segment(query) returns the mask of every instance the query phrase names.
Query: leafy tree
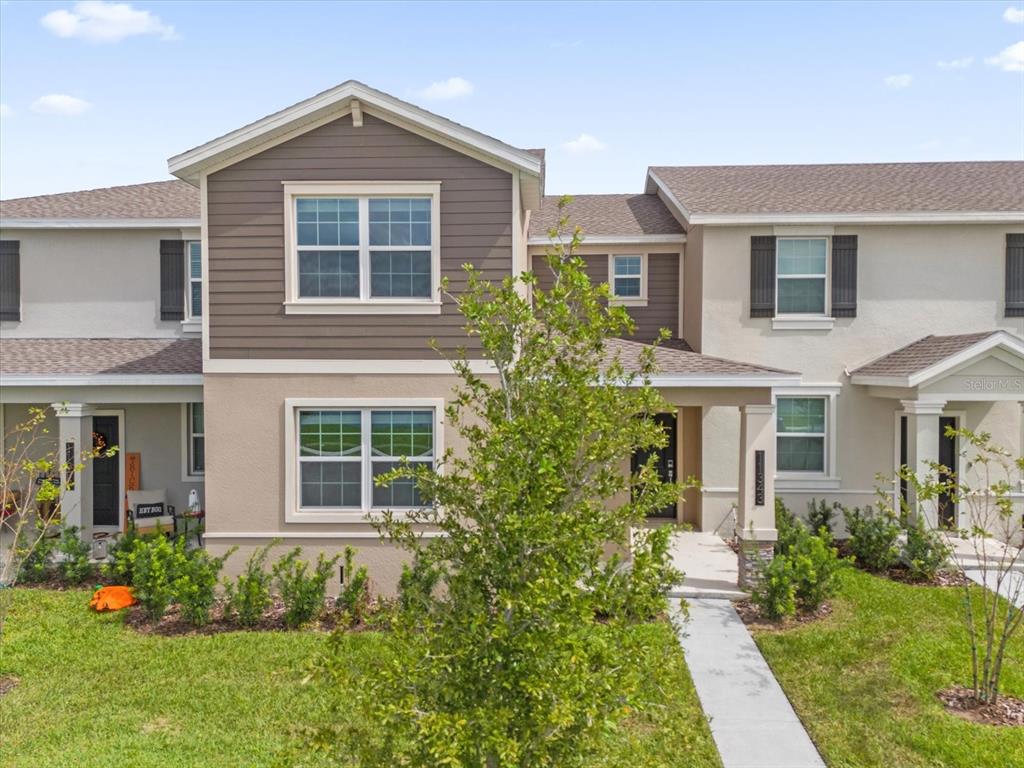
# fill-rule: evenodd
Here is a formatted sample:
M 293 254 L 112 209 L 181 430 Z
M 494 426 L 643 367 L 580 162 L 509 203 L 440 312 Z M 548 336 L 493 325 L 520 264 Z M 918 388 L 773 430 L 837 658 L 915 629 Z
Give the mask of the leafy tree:
M 450 360 L 462 382 L 445 412 L 446 430 L 459 432 L 466 446 L 462 453 L 445 452 L 442 472 L 406 464 L 378 481 L 413 478 L 423 499 L 434 500 L 430 506 L 401 516 L 386 514 L 379 527 L 383 535 L 411 552 L 417 588 L 401 599 L 386 653 L 366 668 L 352 668 L 351 659 L 328 655 L 318 669 L 337 707 L 349 711 L 344 723 L 318 732 L 310 745 L 345 765 L 582 767 L 601 736 L 621 722 L 637 692 L 644 650 L 628 630 L 632 611 L 650 612 L 653 598 L 664 611 L 663 583 L 655 596 L 629 579 L 608 579 L 607 552 L 631 548 L 630 530 L 649 514 L 677 500 L 680 487 L 660 482 L 652 458 L 632 478 L 627 470 L 632 453 L 666 445 L 666 436 L 652 415 L 672 410 L 647 380 L 656 368 L 652 349 L 642 351 L 638 370 L 625 367 L 606 341 L 629 333 L 633 325 L 625 309 L 610 302 L 608 285 L 593 285 L 577 252 L 579 230 L 567 244 L 559 236 L 568 224 L 563 217 L 546 259 L 552 282 L 543 290 L 532 272 L 493 284 L 467 265 L 465 290 L 452 297 L 465 319 L 466 331 L 494 367 L 494 375 L 478 375 L 462 351 Z M 643 563 L 642 573 L 678 577 L 663 565 L 662 537 L 650 536 L 632 543 L 633 560 Z M 439 537 L 420 537 L 425 525 L 442 533 Z M 607 590 L 617 587 L 629 593 L 612 600 Z
M 978 590 L 965 578 L 963 589 L 963 618 L 969 645 L 972 668 L 972 686 L 975 699 L 982 703 L 995 703 L 998 699 L 1001 675 L 1008 643 L 1024 621 L 1024 610 L 1020 607 L 1024 593 L 1024 576 L 1020 571 L 1024 558 L 1024 531 L 1020 509 L 1015 509 L 1013 494 L 1019 489 L 1024 478 L 1024 459 L 993 443 L 990 434 L 947 427 L 946 434 L 962 446 L 961 456 L 967 460 L 964 475 L 933 461 L 924 474 L 918 474 L 903 466 L 899 475 L 913 490 L 915 519 L 925 520 L 924 509 L 935 506 L 941 497 L 948 497 L 966 515 L 967 527 L 959 532 L 960 542 L 950 539 L 949 555 L 961 573 L 975 576 L 990 588 Z
M 11 591 L 21 576 L 44 577 L 47 566 L 46 558 L 57 543 L 49 539 L 58 534 L 64 511 L 62 507 L 68 487 L 66 479 L 75 476 L 83 470 L 90 459 L 116 456 L 118 446 L 90 445 L 73 458 L 66 455 L 46 426 L 47 414 L 44 408 L 29 407 L 27 418 L 0 437 L 0 540 L 14 544 L 0 546 L 0 641 L 11 600 Z

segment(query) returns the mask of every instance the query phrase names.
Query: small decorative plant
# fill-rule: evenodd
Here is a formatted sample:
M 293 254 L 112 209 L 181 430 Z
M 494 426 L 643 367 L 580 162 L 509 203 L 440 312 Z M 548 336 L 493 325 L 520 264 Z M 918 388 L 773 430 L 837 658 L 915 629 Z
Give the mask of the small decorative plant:
M 194 626 L 203 626 L 209 622 L 211 609 L 215 601 L 218 576 L 226 560 L 238 547 L 234 547 L 220 557 L 214 557 L 202 549 L 191 550 L 183 562 L 179 563 L 173 586 L 173 593 L 176 600 L 180 605 L 183 617 Z
M 265 546 L 255 550 L 248 559 L 244 569 L 233 582 L 226 579 L 223 584 L 225 596 L 225 616 L 248 628 L 256 626 L 272 602 L 270 589 L 273 577 L 264 567 L 270 549 L 281 542 L 275 538 Z
M 91 546 L 81 538 L 78 526 L 70 526 L 64 528 L 56 548 L 62 557 L 58 564 L 58 570 L 63 580 L 70 585 L 79 585 L 96 574 L 96 567 L 91 561 Z
M 273 567 L 274 583 L 284 604 L 284 622 L 290 628 L 297 628 L 320 617 L 324 609 L 327 582 L 340 555 L 328 559 L 324 553 L 319 554 L 315 568 L 310 572 L 309 563 L 299 558 L 302 552 L 301 547 L 296 547 L 281 558 Z
M 346 576 L 336 602 L 337 608 L 342 612 L 343 618 L 353 625 L 361 623 L 366 616 L 370 601 L 369 582 L 369 576 L 366 566 L 355 567 L 354 562 L 355 550 L 350 546 L 346 546 L 344 554 L 344 572 Z
M 862 510 L 858 508 L 844 508 L 843 512 L 849 534 L 848 545 L 858 565 L 866 570 L 877 573 L 885 572 L 897 562 L 899 555 L 898 539 L 901 532 L 901 528 L 897 519 L 890 510 L 883 508 L 877 511 L 869 505 Z
M 140 538 L 135 543 L 132 587 L 134 596 L 139 602 L 148 618 L 155 621 L 162 617 L 175 597 L 175 582 L 178 576 L 187 565 L 188 556 L 184 537 L 179 538 L 172 544 L 165 536 L 159 535 L 152 538 Z

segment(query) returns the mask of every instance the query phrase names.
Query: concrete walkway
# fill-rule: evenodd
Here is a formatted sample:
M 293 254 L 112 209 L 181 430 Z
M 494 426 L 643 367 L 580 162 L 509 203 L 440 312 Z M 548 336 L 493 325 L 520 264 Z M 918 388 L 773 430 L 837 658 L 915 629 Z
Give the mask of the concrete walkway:
M 711 731 L 725 768 L 825 768 L 824 763 L 767 664 L 729 600 L 721 599 L 690 599 L 689 604 L 689 621 L 680 624 L 680 640 L 698 696 L 710 724 Z M 670 599 L 671 610 L 678 616 L 679 600 Z
M 1024 573 L 1018 570 L 1011 571 L 1005 576 L 997 591 L 996 586 L 995 572 L 989 571 L 966 569 L 964 572 L 967 577 L 976 583 L 992 591 L 996 591 L 1003 597 L 1018 607 L 1024 609 Z
M 709 599 L 717 598 L 731 600 L 746 598 L 747 594 L 738 587 L 738 557 L 721 537 L 713 533 L 693 532 L 678 532 L 673 535 L 671 552 L 674 566 L 685 573 L 683 582 L 669 591 L 669 597 L 679 597 Z

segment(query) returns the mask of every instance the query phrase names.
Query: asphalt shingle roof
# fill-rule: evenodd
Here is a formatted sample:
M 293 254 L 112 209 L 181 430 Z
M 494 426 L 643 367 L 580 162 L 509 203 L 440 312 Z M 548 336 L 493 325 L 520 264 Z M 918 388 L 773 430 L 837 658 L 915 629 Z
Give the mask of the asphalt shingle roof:
M 200 196 L 198 188 L 179 180 L 169 180 L 148 183 L 12 199 L 0 201 L 0 219 L 144 219 L 148 218 L 173 219 L 200 219 Z
M 90 338 L 0 338 L 0 376 L 47 375 L 173 375 L 202 373 L 202 348 L 200 339 Z
M 852 371 L 850 375 L 869 376 L 889 376 L 898 377 L 909 376 L 926 369 L 990 337 L 999 331 L 986 331 L 977 333 L 939 336 L 929 335 L 874 360 Z
M 570 227 L 578 225 L 582 228 L 584 235 L 601 236 L 635 236 L 657 234 L 683 234 L 682 226 L 664 205 L 658 196 L 653 194 L 605 194 L 601 195 L 578 195 L 573 197 L 565 212 L 569 219 Z M 558 205 L 561 196 L 545 196 L 542 201 L 541 210 L 532 214 L 529 233 L 531 237 L 546 237 L 550 229 L 557 226 L 560 216 Z
M 659 374 L 676 375 L 742 376 L 757 375 L 773 376 L 778 375 L 798 375 L 788 371 L 718 358 L 687 350 L 658 346 L 653 350 Z M 605 359 L 609 364 L 617 357 L 627 372 L 638 372 L 641 351 L 651 345 L 620 339 L 611 339 L 606 342 L 605 351 Z
M 674 196 L 691 214 L 964 212 L 1020 212 L 1024 221 L 1024 162 L 1011 161 L 806 165 L 720 166 L 656 166 L 649 168 L 671 191 Z

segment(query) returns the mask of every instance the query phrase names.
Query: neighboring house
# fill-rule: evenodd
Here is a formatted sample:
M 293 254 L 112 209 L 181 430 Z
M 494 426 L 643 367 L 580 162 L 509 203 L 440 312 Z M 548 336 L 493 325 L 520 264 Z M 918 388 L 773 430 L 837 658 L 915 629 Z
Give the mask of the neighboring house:
M 939 429 L 949 422 L 988 431 L 1009 448 L 1020 450 L 1024 388 L 1024 162 L 880 165 L 649 169 L 644 194 L 578 196 L 566 210 L 585 235 L 582 251 L 594 279 L 606 282 L 636 322 L 634 334 L 611 345 L 627 364 L 666 327 L 671 336 L 656 353 L 662 370 L 653 381 L 678 412 L 661 417 L 671 439 L 657 459 L 666 478 L 697 476 L 705 487 L 661 516 L 743 539 L 746 551 L 767 550 L 775 538 L 773 504 L 776 490 L 799 511 L 811 497 L 868 502 L 877 474 L 951 455 Z M 218 554 L 237 544 L 244 553 L 277 537 L 312 550 L 356 545 L 381 589 L 393 588 L 403 556 L 380 541 L 367 519 L 380 509 L 414 507 L 421 501 L 407 482 L 378 489 L 372 479 L 405 456 L 430 465 L 460 438 L 444 428 L 443 407 L 458 383 L 449 366 L 426 346 L 432 337 L 448 350 L 467 343 L 479 373 L 489 372 L 452 303 L 437 293 L 442 276 L 456 293 L 465 283 L 462 264 L 472 262 L 493 280 L 534 267 L 543 286 L 548 230 L 558 221 L 557 198 L 544 196 L 544 153 L 516 148 L 355 82 L 348 82 L 170 159 L 169 166 L 200 215 L 197 281 L 201 320 L 208 547 Z M 197 229 L 150 235 L 147 255 L 165 239 L 188 240 Z M 11 226 L 10 200 L 4 203 L 4 241 L 34 234 Z M 154 320 L 149 336 L 187 333 Z M 80 227 L 66 234 L 70 242 L 95 234 Z M 13 341 L 4 328 L 4 356 Z M 158 293 L 148 305 L 157 318 Z
M 124 530 L 126 493 L 130 487 L 151 492 L 183 512 L 193 488 L 203 497 L 205 461 L 203 428 L 201 326 L 202 304 L 198 281 L 190 280 L 189 262 L 198 278 L 200 257 L 199 199 L 192 187 L 177 180 L 0 202 L 0 434 L 25 421 L 32 404 L 49 410 L 49 444 L 72 445 L 76 455 L 99 439 L 120 449 L 116 457 L 97 460 L 87 467 L 63 504 L 68 522 L 82 527 L 85 535 Z

